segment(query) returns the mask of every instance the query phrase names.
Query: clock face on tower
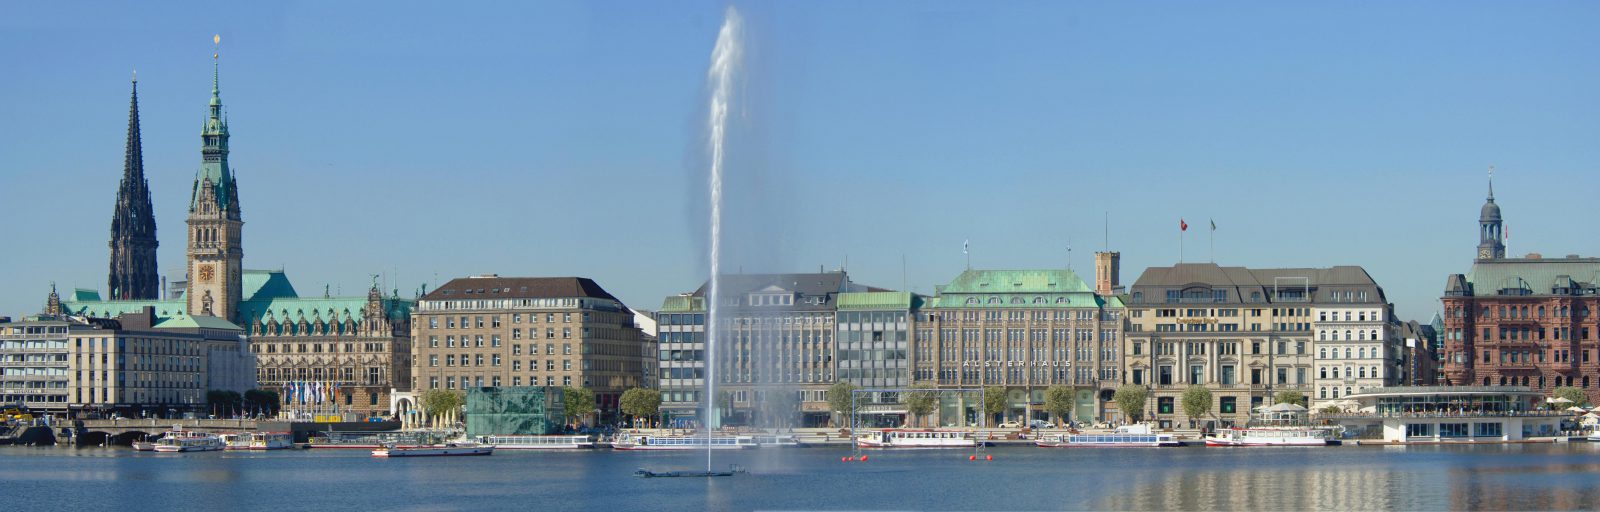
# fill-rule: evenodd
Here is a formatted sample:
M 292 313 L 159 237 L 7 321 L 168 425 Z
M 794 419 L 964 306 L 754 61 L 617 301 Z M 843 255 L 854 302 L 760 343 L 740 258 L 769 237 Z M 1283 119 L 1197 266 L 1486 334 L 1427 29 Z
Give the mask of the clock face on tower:
M 1479 250 L 1479 259 L 1490 259 L 1491 255 L 1490 249 L 1484 248 Z
M 213 281 L 215 277 L 215 269 L 213 264 L 204 264 L 199 267 L 198 276 L 198 280 L 203 283 L 209 283 Z

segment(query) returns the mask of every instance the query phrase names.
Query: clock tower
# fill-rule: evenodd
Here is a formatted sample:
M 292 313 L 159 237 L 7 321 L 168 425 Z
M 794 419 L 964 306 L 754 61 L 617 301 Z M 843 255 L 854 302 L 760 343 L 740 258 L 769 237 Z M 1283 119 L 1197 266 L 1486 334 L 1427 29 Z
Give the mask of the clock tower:
M 235 181 L 227 160 L 229 137 L 228 127 L 220 99 L 216 58 L 214 53 L 213 91 L 202 134 L 202 165 L 194 180 L 187 224 L 187 312 L 193 316 L 208 315 L 234 321 L 238 304 L 241 300 L 242 258 L 241 236 L 242 224 Z
M 1477 260 L 1502 259 L 1506 257 L 1502 228 L 1503 223 L 1500 208 L 1494 201 L 1492 182 L 1493 167 L 1490 167 L 1488 194 L 1486 201 L 1481 210 L 1479 222 L 1480 226 L 1480 243 L 1478 247 Z

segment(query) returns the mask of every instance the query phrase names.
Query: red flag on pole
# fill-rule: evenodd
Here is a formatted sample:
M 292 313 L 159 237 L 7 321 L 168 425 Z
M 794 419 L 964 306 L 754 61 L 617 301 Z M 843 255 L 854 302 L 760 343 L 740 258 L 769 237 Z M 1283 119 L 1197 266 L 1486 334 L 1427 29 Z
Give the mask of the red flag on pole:
M 1186 222 L 1182 219 L 1180 219 L 1180 231 L 1186 231 L 1188 226 Z

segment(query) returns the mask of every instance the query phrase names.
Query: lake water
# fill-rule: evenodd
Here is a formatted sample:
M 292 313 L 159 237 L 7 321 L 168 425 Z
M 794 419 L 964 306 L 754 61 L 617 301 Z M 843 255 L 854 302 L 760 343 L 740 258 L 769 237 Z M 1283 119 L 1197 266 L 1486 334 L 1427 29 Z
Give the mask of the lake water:
M 489 457 L 397 459 L 373 459 L 363 450 L 334 450 L 176 454 L 135 453 L 126 448 L 0 448 L 0 491 L 17 510 L 505 510 L 581 510 L 636 511 L 846 509 L 859 510 L 1125 510 L 1327 510 L 1600 509 L 1600 443 L 1463 446 L 1279 448 L 1051 449 L 1008 447 L 986 449 L 994 461 L 967 461 L 970 450 L 876 451 L 867 462 L 840 462 L 846 447 L 751 450 L 714 454 L 717 466 L 738 462 L 752 473 L 728 478 L 635 478 L 634 469 L 705 469 L 704 452 L 614 452 L 603 450 L 562 453 L 499 452 Z

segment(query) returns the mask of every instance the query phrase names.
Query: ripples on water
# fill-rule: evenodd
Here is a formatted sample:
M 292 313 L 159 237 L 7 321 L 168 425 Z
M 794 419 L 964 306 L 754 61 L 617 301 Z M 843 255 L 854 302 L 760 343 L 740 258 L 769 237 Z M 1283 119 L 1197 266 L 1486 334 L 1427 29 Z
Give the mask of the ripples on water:
M 286 451 L 259 453 L 156 454 L 97 448 L 0 448 L 0 491 L 23 510 L 498 510 L 503 509 L 643 511 L 793 509 L 910 510 L 1378 510 L 1548 509 L 1591 510 L 1600 508 L 1600 444 L 1305 448 L 1045 449 L 1022 447 L 989 449 L 995 461 L 967 462 L 967 450 L 873 451 L 869 462 L 841 463 L 846 447 L 758 450 L 716 454 L 716 464 L 740 463 L 752 474 L 720 479 L 641 479 L 630 476 L 634 469 L 703 469 L 704 452 L 616 453 L 605 450 L 570 453 L 501 453 L 488 457 L 376 460 L 359 450 Z

